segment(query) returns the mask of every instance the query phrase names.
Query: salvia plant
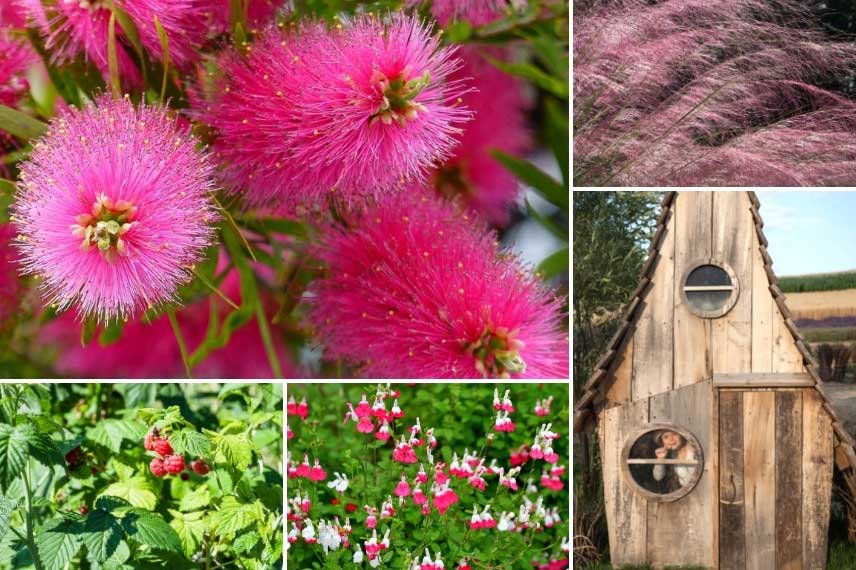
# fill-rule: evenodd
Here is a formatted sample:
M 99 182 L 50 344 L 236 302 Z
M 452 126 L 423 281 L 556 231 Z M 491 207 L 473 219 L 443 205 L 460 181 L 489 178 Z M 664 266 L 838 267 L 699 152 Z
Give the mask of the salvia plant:
M 293 0 L 79 0 L 56 2 L 0 1 L 0 377 L 321 377 L 568 378 L 567 302 L 569 150 L 568 3 L 561 0 Z M 552 236 L 553 252 L 533 265 L 511 250 L 519 224 L 534 224 Z
M 401 385 L 325 385 L 287 386 L 287 564 L 297 569 L 384 568 L 407 570 L 529 569 L 560 570 L 569 567 L 568 478 L 568 384 L 531 384 L 525 390 L 515 385 Z
M 854 48 L 851 40 L 826 33 L 814 9 L 823 8 L 823 3 L 757 0 L 667 0 L 660 2 L 583 0 L 575 3 L 574 38 L 574 180 L 577 185 L 638 186 L 750 186 L 852 185 L 856 179 L 856 141 L 855 102 L 852 95 Z
M 282 412 L 282 388 L 275 385 L 157 385 L 62 384 L 56 385 L 0 385 L 0 568 L 31 568 L 37 570 L 60 570 L 70 568 L 124 570 L 154 568 L 213 569 L 227 567 L 261 570 L 281 568 L 283 543 Z

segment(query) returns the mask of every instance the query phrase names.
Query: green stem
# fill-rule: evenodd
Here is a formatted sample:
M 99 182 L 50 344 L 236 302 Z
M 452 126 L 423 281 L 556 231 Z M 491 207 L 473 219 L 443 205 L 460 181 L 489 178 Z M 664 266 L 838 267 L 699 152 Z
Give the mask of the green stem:
M 192 378 L 191 368 L 188 356 L 187 348 L 180 328 L 176 317 L 174 308 L 170 307 L 167 311 L 167 314 L 179 347 L 186 374 L 188 379 Z
M 32 557 L 35 570 L 44 570 L 37 550 L 34 537 L 34 519 L 32 507 L 32 490 L 30 477 L 29 460 L 28 460 L 26 468 L 23 473 L 23 478 L 25 489 L 25 508 L 26 528 L 27 536 L 26 541 Z
M 272 341 L 271 335 L 263 308 L 260 302 L 256 302 L 256 315 L 265 350 L 273 373 L 276 378 L 282 378 L 283 374 L 277 353 Z

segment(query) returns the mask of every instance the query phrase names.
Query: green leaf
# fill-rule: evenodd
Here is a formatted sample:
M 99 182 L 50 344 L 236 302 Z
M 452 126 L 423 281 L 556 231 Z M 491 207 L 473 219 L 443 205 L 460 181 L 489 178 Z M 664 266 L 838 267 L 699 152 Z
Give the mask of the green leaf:
M 162 52 L 163 76 L 160 96 L 161 102 L 165 97 L 168 80 L 170 61 L 169 40 L 167 35 L 156 14 L 154 17 L 154 23 L 159 39 Z
M 142 440 L 146 432 L 146 427 L 142 423 L 131 420 L 112 418 L 99 420 L 95 427 L 88 429 L 86 434 L 89 439 L 108 448 L 112 451 L 116 453 L 120 451 L 123 440 L 127 440 L 133 442 L 138 442 Z
M 220 436 L 217 442 L 217 451 L 229 465 L 239 472 L 244 472 L 252 461 L 252 443 L 246 434 L 229 434 Z
M 97 328 L 97 320 L 94 318 L 88 317 L 83 320 L 81 328 L 81 346 L 84 347 L 88 346 L 96 334 Z
M 82 537 L 83 527 L 79 520 L 70 518 L 55 518 L 44 524 L 35 536 L 35 544 L 44 570 L 63 570 L 78 552 L 82 544 Z
M 569 123 L 567 115 L 561 110 L 555 100 L 548 99 L 545 104 L 546 113 L 545 122 L 545 129 L 549 144 L 559 165 L 563 179 L 563 187 L 567 190 L 569 183 Z
M 444 28 L 444 34 L 447 41 L 454 43 L 461 43 L 466 41 L 472 35 L 472 27 L 467 20 L 454 20 L 449 25 Z
M 10 483 L 16 479 L 25 468 L 29 455 L 27 434 L 17 428 L 4 424 L 0 425 L 0 482 L 4 489 L 8 487 Z
M 184 512 L 194 511 L 206 508 L 210 505 L 211 500 L 209 487 L 205 486 L 200 486 L 194 491 L 183 496 L 180 501 L 179 505 L 179 509 Z
M 111 512 L 118 509 L 132 506 L 128 501 L 119 497 L 103 494 L 97 498 L 94 504 L 95 509 Z
M 133 506 L 151 510 L 155 508 L 157 504 L 157 498 L 150 484 L 144 476 L 137 476 L 126 480 L 113 483 L 103 490 L 99 496 L 114 496 L 125 500 Z
M 526 197 L 524 201 L 527 209 L 528 215 L 562 241 L 567 242 L 569 237 L 567 229 L 556 224 L 550 219 L 539 212 L 533 207 Z
M 35 460 L 48 467 L 52 467 L 56 465 L 65 465 L 64 455 L 60 449 L 59 443 L 53 440 L 48 433 L 38 430 L 33 424 L 19 427 L 26 436 L 29 448 L 29 453 Z
M 528 63 L 506 62 L 488 56 L 484 56 L 493 65 L 506 73 L 523 78 L 558 97 L 567 100 L 569 97 L 569 86 L 566 81 L 550 75 L 535 66 Z
M 138 30 L 129 14 L 117 6 L 112 0 L 108 2 L 108 6 L 115 17 L 116 22 L 118 22 L 124 34 L 130 42 L 139 57 L 142 58 L 144 53 Z
M 116 14 L 111 12 L 108 24 L 108 40 L 107 44 L 108 66 L 111 90 L 113 94 L 114 98 L 119 98 L 121 94 L 121 85 L 119 75 L 119 69 L 117 52 L 116 31 Z
M 539 263 L 536 271 L 541 274 L 544 280 L 548 280 L 555 276 L 567 272 L 570 260 L 569 253 L 569 248 L 566 246 L 550 255 Z
M 102 562 L 110 558 L 116 552 L 122 537 L 122 529 L 118 519 L 108 512 L 103 510 L 93 510 L 83 521 L 83 541 L 87 548 L 91 559 L 98 562 Z
M 122 519 L 122 525 L 129 537 L 136 542 L 150 546 L 157 549 L 171 551 L 182 555 L 182 546 L 180 538 L 176 532 L 161 516 L 151 512 L 139 510 L 133 510 Z
M 546 199 L 564 211 L 569 209 L 569 192 L 560 183 L 531 163 L 498 150 L 494 150 L 490 153 L 508 170 L 514 174 L 518 179 L 535 189 Z
M 116 343 L 121 339 L 123 328 L 123 321 L 120 319 L 112 319 L 105 325 L 99 336 L 99 344 L 102 346 L 107 346 Z
M 179 538 L 185 555 L 189 558 L 197 552 L 207 529 L 207 523 L 204 518 L 205 512 L 183 513 L 169 509 L 169 512 L 172 517 L 170 525 L 175 531 Z
M 188 455 L 199 457 L 204 457 L 209 455 L 211 451 L 211 445 L 209 440 L 202 434 L 193 429 L 189 429 L 185 428 L 174 432 L 170 436 L 170 442 L 174 450 L 177 454 Z
M 17 503 L 11 499 L 5 496 L 0 496 L 0 541 L 1 543 L 9 529 L 13 511 L 17 508 Z
M 263 519 L 264 515 L 263 507 L 260 502 L 246 503 L 239 503 L 235 496 L 228 495 L 221 501 L 220 510 L 216 514 L 216 519 L 217 533 L 222 534 L 235 533 L 244 529 L 256 522 Z
M 25 141 L 43 135 L 47 130 L 46 124 L 22 112 L 16 110 L 4 105 L 0 105 L 0 128 Z
M 233 548 L 236 554 L 243 556 L 249 554 L 255 547 L 261 539 L 260 535 L 255 532 L 249 532 L 236 538 L 233 544 Z

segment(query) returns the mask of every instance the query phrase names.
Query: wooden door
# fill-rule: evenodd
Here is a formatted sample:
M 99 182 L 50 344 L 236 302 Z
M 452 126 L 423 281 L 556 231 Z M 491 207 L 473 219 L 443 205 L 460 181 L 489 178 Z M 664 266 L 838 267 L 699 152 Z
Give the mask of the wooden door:
M 718 390 L 719 500 L 719 569 L 724 570 L 821 570 L 825 567 L 826 545 L 832 477 L 832 438 L 831 423 L 814 388 L 792 389 L 722 389 Z

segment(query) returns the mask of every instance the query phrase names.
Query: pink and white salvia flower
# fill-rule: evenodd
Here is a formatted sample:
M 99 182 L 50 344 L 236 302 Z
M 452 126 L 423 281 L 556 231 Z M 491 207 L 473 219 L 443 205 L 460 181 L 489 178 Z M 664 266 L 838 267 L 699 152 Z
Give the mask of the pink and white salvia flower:
M 289 425 L 287 423 L 287 439 L 289 440 L 293 438 L 295 434 L 294 433 L 291 429 Z
M 467 90 L 461 82 L 448 77 L 460 64 L 452 47 L 442 47 L 438 36 L 413 16 L 391 15 L 387 17 L 359 16 L 331 30 L 320 23 L 307 23 L 281 31 L 273 28 L 256 41 L 248 55 L 234 51 L 222 57 L 219 84 L 204 87 L 210 99 L 196 95 L 196 115 L 214 128 L 216 140 L 214 148 L 223 165 L 225 178 L 236 191 L 245 189 L 248 204 L 321 205 L 331 197 L 354 204 L 406 189 L 414 181 L 422 181 L 433 164 L 450 156 L 461 126 L 471 116 L 459 103 L 459 97 Z
M 304 541 L 309 544 L 312 544 L 317 542 L 316 532 L 313 524 L 311 520 L 307 518 L 303 522 L 304 525 L 302 530 L 301 535 Z
M 321 466 L 319 461 L 317 458 L 314 460 L 314 464 L 311 470 L 309 475 L 309 479 L 316 482 L 325 480 L 327 475 L 325 470 Z
M 497 530 L 503 532 L 508 531 L 512 531 L 515 529 L 514 524 L 514 513 L 508 512 L 503 512 L 500 516 L 500 518 L 497 524 Z
M 475 504 L 473 507 L 473 514 L 469 524 L 470 528 L 475 530 L 495 528 L 497 524 L 489 512 L 490 506 L 489 504 L 484 507 L 483 511 L 479 513 Z
M 518 491 L 518 486 L 515 476 L 520 473 L 521 467 L 516 467 L 509 470 L 506 476 L 504 469 L 500 468 L 499 473 L 499 485 L 504 486 L 514 491 Z
M 355 552 L 352 559 L 355 564 L 361 564 L 363 561 L 364 555 L 361 547 L 359 543 L 357 543 Z
M 432 449 L 436 447 L 438 443 L 434 435 L 434 427 L 427 429 L 426 434 L 428 446 Z
M 445 464 L 443 463 L 437 463 L 434 467 L 434 482 L 438 485 L 442 485 L 450 479 L 444 470 Z
M 342 358 L 354 363 L 363 363 L 367 375 L 402 378 L 567 377 L 569 346 L 561 324 L 561 302 L 511 255 L 499 255 L 491 232 L 437 197 L 418 193 L 393 197 L 348 221 L 349 230 L 331 227 L 317 248 L 317 255 L 327 266 L 326 276 L 313 282 L 310 318 L 326 347 L 326 358 Z
M 393 460 L 405 464 L 415 463 L 417 459 L 415 452 L 409 444 L 405 442 L 403 433 L 400 440 L 397 444 L 392 454 Z
M 484 491 L 486 488 L 486 482 L 484 478 L 477 474 L 474 474 L 468 478 L 468 483 L 474 488 L 480 491 Z
M 456 570 L 472 570 L 472 566 L 470 565 L 468 560 L 466 558 L 459 561 Z
M 555 466 L 551 468 L 550 473 L 552 476 L 556 476 L 559 477 L 564 476 L 566 470 L 565 466 L 561 465 L 557 466 Z
M 356 408 L 355 411 L 357 417 L 360 418 L 370 417 L 372 413 L 372 409 L 368 402 L 367 397 L 365 393 L 363 393 L 361 399 Z
M 380 420 L 386 420 L 388 414 L 385 406 L 384 397 L 379 394 L 378 393 L 372 406 L 372 415 Z
M 51 122 L 49 132 L 35 144 L 28 160 L 21 164 L 20 182 L 15 198 L 14 215 L 19 234 L 18 246 L 23 272 L 41 276 L 41 289 L 48 303 L 62 311 L 74 305 L 80 315 L 104 321 L 129 318 L 138 311 L 176 301 L 178 287 L 191 279 L 190 267 L 201 260 L 213 237 L 212 172 L 205 155 L 196 148 L 196 142 L 186 130 L 180 130 L 164 108 L 144 105 L 137 110 L 128 99 L 114 100 L 102 95 L 94 104 L 79 110 L 69 109 Z
M 392 407 L 390 411 L 391 418 L 398 419 L 404 417 L 404 413 L 399 406 L 397 398 L 395 399 Z
M 377 509 L 373 508 L 367 505 L 363 508 L 367 511 L 366 526 L 369 529 L 374 529 L 377 524 Z
M 374 431 L 374 425 L 372 420 L 370 416 L 364 416 L 359 419 L 357 426 L 357 430 L 362 433 L 370 433 Z
M 301 532 L 299 528 L 297 527 L 296 523 L 292 522 L 292 529 L 288 532 L 287 539 L 288 543 L 295 543 L 299 540 Z
M 433 502 L 434 506 L 442 516 L 450 506 L 458 502 L 459 499 L 457 494 L 449 485 L 449 481 L 439 486 L 435 486 Z
M 551 396 L 543 400 L 536 400 L 535 406 L 534 410 L 537 416 L 542 417 L 551 414 L 550 407 L 553 400 L 553 396 Z
M 426 483 L 428 480 L 428 476 L 425 470 L 424 469 L 424 465 L 420 462 L 420 467 L 416 477 L 416 482 L 419 483 Z
M 493 399 L 493 406 L 494 410 L 499 411 L 503 411 L 509 413 L 514 412 L 513 404 L 510 398 L 510 390 L 506 390 L 502 399 L 500 400 L 498 391 L 495 387 Z
M 308 418 L 309 408 L 306 398 L 304 396 L 299 404 L 296 401 L 293 395 L 289 399 L 287 406 L 287 415 L 295 415 L 299 416 L 301 420 L 305 421 Z
M 495 421 L 494 430 L 501 432 L 514 432 L 516 428 L 514 422 L 510 419 L 507 411 L 500 411 L 497 415 Z
M 429 552 L 427 548 L 425 550 L 425 554 L 418 568 L 420 570 L 444 570 L 445 567 L 439 552 L 435 552 L 435 556 L 433 560 L 432 559 Z
M 397 485 L 395 489 L 394 494 L 399 497 L 408 497 L 411 493 L 411 489 L 404 474 L 402 474 L 400 482 Z
M 420 483 L 417 483 L 413 490 L 412 497 L 415 504 L 421 506 L 426 504 L 428 500 L 427 496 L 424 493 L 421 488 Z
M 303 462 L 297 467 L 296 476 L 298 477 L 309 478 L 311 471 L 311 466 L 309 462 L 308 454 L 304 454 Z
M 392 518 L 396 512 L 394 508 L 391 496 L 388 496 L 386 501 L 382 504 L 380 513 L 381 519 Z
M 388 421 L 384 419 L 382 424 L 378 430 L 375 434 L 375 438 L 383 441 L 387 441 L 390 437 L 390 427 Z

